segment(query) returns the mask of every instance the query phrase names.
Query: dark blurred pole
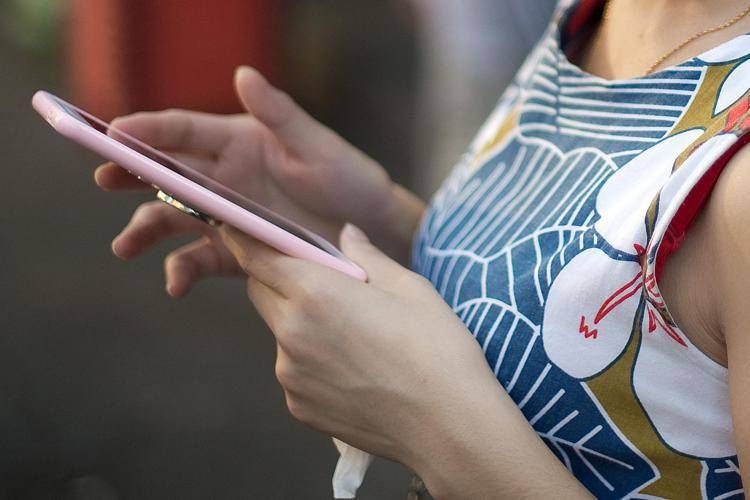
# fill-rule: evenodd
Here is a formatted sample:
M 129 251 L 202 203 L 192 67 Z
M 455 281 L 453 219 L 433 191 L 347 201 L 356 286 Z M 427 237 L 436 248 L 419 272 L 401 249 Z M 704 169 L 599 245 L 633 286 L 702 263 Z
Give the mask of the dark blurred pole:
M 418 57 L 414 28 L 409 5 L 402 0 L 285 0 L 285 37 L 283 41 L 286 65 L 283 72 L 284 88 L 312 115 L 339 133 L 346 139 L 380 162 L 397 182 L 408 183 L 412 175 L 412 138 L 415 114 L 415 87 Z
M 252 65 L 274 80 L 278 75 L 278 66 L 280 2 L 273 0 L 226 0 L 211 2 L 200 0 L 70 0 L 68 5 L 67 46 L 68 61 L 67 72 L 74 102 L 96 114 L 109 118 L 136 110 L 178 107 L 217 112 L 234 112 L 240 109 L 231 85 L 233 70 L 240 64 Z

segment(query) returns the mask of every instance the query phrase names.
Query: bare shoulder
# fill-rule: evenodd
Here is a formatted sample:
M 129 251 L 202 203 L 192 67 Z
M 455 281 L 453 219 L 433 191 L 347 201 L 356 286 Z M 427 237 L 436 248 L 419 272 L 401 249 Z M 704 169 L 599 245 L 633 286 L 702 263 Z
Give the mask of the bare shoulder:
M 728 163 L 719 177 L 705 209 L 706 221 L 710 229 L 707 231 L 714 261 L 711 266 L 715 273 L 715 294 L 719 298 L 717 305 L 727 342 L 739 324 L 747 325 L 750 320 L 750 295 L 747 290 L 750 279 L 750 147 L 743 147 Z
M 715 296 L 719 298 L 718 307 L 726 350 L 729 372 L 729 391 L 735 438 L 740 463 L 745 464 L 750 458 L 750 395 L 746 389 L 750 374 L 750 335 L 747 328 L 750 323 L 750 294 L 747 287 L 750 282 L 750 148 L 745 147 L 730 160 L 719 178 L 706 208 L 706 214 L 711 224 L 710 235 L 714 253 L 716 279 Z M 750 471 L 743 465 L 742 474 L 744 482 L 750 482 Z
M 750 253 L 750 147 L 743 147 L 730 160 L 719 177 L 713 190 L 706 211 L 712 227 L 711 236 L 715 243 L 717 251 L 726 250 L 734 257 L 738 257 L 737 252 L 743 254 Z

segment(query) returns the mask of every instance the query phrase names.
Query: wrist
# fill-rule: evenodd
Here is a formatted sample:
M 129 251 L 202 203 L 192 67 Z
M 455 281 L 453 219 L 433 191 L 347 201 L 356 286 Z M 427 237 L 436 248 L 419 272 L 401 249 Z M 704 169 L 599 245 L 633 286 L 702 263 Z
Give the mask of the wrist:
M 478 414 L 490 418 L 503 419 L 501 411 L 496 406 L 474 395 L 477 388 L 467 387 L 462 391 L 457 391 L 452 398 L 446 398 L 428 411 L 423 412 L 424 416 L 419 423 L 421 431 L 411 433 L 412 439 L 407 441 L 403 462 L 423 480 L 431 496 L 437 500 L 447 499 L 486 498 L 486 487 L 476 489 L 489 478 L 482 476 L 487 470 L 482 468 L 481 462 L 495 455 L 507 453 L 501 450 L 501 445 L 496 436 L 487 435 L 484 424 L 477 421 Z M 498 383 L 495 390 L 503 391 Z
M 589 494 L 552 453 L 532 428 L 499 383 L 493 379 L 477 382 L 453 393 L 455 397 L 442 399 L 441 409 L 433 408 L 421 423 L 424 430 L 415 435 L 404 455 L 404 463 L 422 478 L 433 498 L 437 500 L 447 499 L 502 498 L 591 498 Z
M 414 194 L 398 184 L 392 182 L 387 196 L 383 204 L 383 208 L 374 214 L 373 227 L 375 229 L 374 234 L 380 234 L 380 241 L 375 241 L 386 253 L 403 265 L 408 265 L 414 236 L 426 207 L 425 203 Z

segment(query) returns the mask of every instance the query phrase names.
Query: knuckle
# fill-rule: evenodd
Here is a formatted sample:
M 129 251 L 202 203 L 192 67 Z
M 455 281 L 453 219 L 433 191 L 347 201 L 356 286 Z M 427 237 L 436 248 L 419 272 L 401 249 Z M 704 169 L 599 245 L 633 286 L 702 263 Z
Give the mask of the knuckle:
M 171 220 L 173 208 L 166 205 L 159 201 L 144 204 L 140 207 L 135 215 L 139 223 L 149 227 L 155 233 L 159 234 L 168 232 L 172 228 Z
M 198 264 L 194 256 L 178 251 L 170 252 L 165 259 L 165 266 L 168 268 L 179 268 L 187 271 L 191 273 L 195 273 L 198 266 Z
M 185 267 L 185 259 L 182 257 L 175 251 L 170 253 L 165 257 L 164 262 L 164 266 L 165 270 L 169 271 L 171 269 L 178 267 Z
M 134 219 L 145 222 L 152 222 L 162 217 L 167 213 L 163 210 L 168 207 L 159 201 L 149 201 L 138 206 L 134 213 Z
M 288 410 L 293 417 L 297 420 L 306 424 L 309 420 L 309 413 L 305 405 L 296 398 L 292 396 L 288 393 L 286 393 L 286 402 Z
M 241 269 L 248 275 L 252 275 L 254 270 L 257 271 L 262 270 L 264 265 L 261 259 L 260 259 L 252 241 L 248 240 L 237 241 L 237 240 L 230 239 L 228 242 L 230 251 L 231 251 Z
M 215 246 L 205 236 L 203 241 L 207 242 L 206 251 L 202 253 L 200 257 L 202 262 L 206 264 L 207 268 L 216 274 L 223 275 L 229 274 L 230 271 L 227 264 L 217 251 Z M 197 256 L 193 255 L 194 261 L 197 261 Z
M 256 246 L 256 247 L 250 249 L 250 251 L 247 256 L 253 267 L 259 271 L 263 276 L 272 276 L 274 266 L 273 259 L 271 258 L 264 252 Z M 276 283 L 269 283 L 270 286 Z
M 279 320 L 278 324 L 274 325 L 274 333 L 279 344 L 290 359 L 299 360 L 306 356 L 307 348 L 305 344 L 305 336 L 299 322 L 295 321 L 291 321 L 286 317 Z
M 150 112 L 141 111 L 119 116 L 113 119 L 110 123 L 110 128 L 117 129 L 125 123 L 131 120 L 136 120 L 146 118 L 149 116 Z
M 138 111 L 122 118 L 127 119 L 134 119 L 138 120 L 145 119 L 152 119 L 159 116 L 161 112 L 157 111 Z
M 253 254 L 252 250 L 248 249 L 242 249 L 242 251 L 238 252 L 236 256 L 239 266 L 247 275 L 252 276 L 262 273 L 266 264 L 265 264 Z M 254 291 L 258 289 L 257 284 L 254 284 L 252 288 L 248 291 Z
M 133 214 L 133 219 L 141 219 L 147 217 L 151 210 L 153 210 L 153 202 L 147 202 L 139 205 L 135 210 Z
M 296 371 L 290 363 L 286 362 L 281 362 L 277 360 L 275 367 L 275 375 L 280 385 L 287 391 L 294 390 L 296 389 L 297 377 Z
M 326 304 L 330 296 L 328 288 L 317 280 L 308 278 L 300 280 L 299 284 L 300 288 L 300 306 L 305 310 L 316 309 Z

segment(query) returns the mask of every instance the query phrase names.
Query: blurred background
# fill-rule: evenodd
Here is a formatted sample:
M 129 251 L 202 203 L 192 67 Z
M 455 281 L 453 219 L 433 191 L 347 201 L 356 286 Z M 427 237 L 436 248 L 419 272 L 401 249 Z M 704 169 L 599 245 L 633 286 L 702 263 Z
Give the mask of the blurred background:
M 428 198 L 454 163 L 546 25 L 554 0 L 59 0 L 0 0 L 0 137 L 3 177 L 0 187 L 0 493 L 1 499 L 202 499 L 213 498 L 314 499 L 331 497 L 330 479 L 337 456 L 329 439 L 295 422 L 288 414 L 273 374 L 275 350 L 272 338 L 245 298 L 244 283 L 221 280 L 203 282 L 186 299 L 170 300 L 163 291 L 162 260 L 166 247 L 126 264 L 110 254 L 109 241 L 129 219 L 133 207 L 150 196 L 104 194 L 93 187 L 92 172 L 99 159 L 54 133 L 29 107 L 33 91 L 44 88 L 106 119 L 138 110 L 181 107 L 221 113 L 240 112 L 230 84 L 233 71 L 240 63 L 256 66 L 315 116 L 382 163 L 394 178 Z M 378 459 L 364 483 L 360 499 L 404 498 L 411 474 L 400 465 Z

